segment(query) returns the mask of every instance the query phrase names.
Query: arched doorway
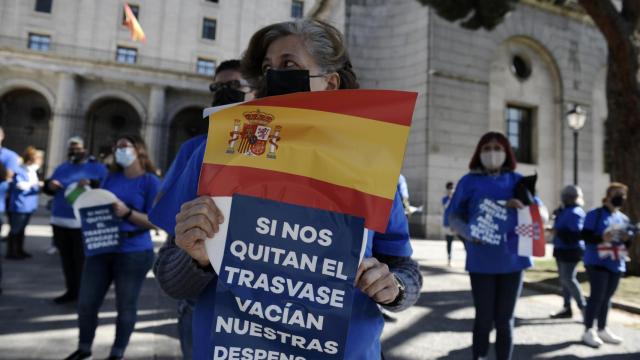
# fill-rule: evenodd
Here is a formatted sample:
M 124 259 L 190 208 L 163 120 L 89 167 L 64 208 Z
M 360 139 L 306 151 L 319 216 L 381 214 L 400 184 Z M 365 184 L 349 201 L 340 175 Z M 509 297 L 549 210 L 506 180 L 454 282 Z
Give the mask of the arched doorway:
M 168 166 L 173 161 L 182 143 L 193 137 L 201 134 L 205 134 L 208 130 L 208 121 L 202 118 L 202 108 L 196 107 L 189 107 L 182 110 L 175 115 L 171 121 L 169 139 L 169 145 L 167 161 Z
M 34 146 L 39 149 L 44 150 L 48 149 L 49 123 L 52 113 L 48 102 L 43 95 L 35 91 L 28 89 L 17 89 L 7 93 L 0 98 L 0 126 L 2 126 L 5 132 L 5 138 L 2 145 L 20 154 L 24 151 L 27 146 Z
M 87 147 L 91 154 L 101 157 L 103 157 L 111 153 L 111 149 L 115 141 L 119 136 L 127 134 L 140 134 L 141 126 L 142 122 L 140 116 L 133 106 L 122 100 L 114 98 L 100 99 L 92 105 L 87 114 L 86 139 Z

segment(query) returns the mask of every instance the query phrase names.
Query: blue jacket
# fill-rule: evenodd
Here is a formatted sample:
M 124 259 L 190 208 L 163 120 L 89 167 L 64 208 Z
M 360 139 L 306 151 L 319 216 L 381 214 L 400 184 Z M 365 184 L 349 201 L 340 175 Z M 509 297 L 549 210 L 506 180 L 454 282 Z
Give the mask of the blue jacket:
M 477 173 L 470 173 L 464 176 L 459 182 L 445 214 L 452 229 L 466 239 L 467 256 L 466 261 L 466 271 L 473 273 L 482 273 L 495 274 L 515 272 L 532 266 L 532 261 L 530 257 L 522 257 L 512 253 L 509 249 L 507 242 L 507 234 L 515 229 L 517 222 L 517 214 L 515 209 L 504 208 L 504 203 L 508 200 L 513 198 L 515 185 L 523 177 L 515 172 L 504 172 L 497 176 L 493 176 Z
M 38 196 L 40 189 L 39 183 L 30 183 L 30 171 L 26 166 L 21 166 L 15 175 L 12 183 L 11 183 L 9 199 L 9 212 L 20 213 L 32 213 L 36 211 L 38 207 Z M 34 171 L 31 176 L 35 175 L 37 180 L 37 176 Z
M 345 351 L 345 360 L 366 360 L 379 358 L 380 353 L 380 337 L 384 324 L 381 314 L 376 303 L 362 292 L 356 290 L 353 306 L 352 316 Z M 202 165 L 205 148 L 204 142 L 193 154 L 184 168 L 182 175 L 167 190 L 158 201 L 151 212 L 150 218 L 154 224 L 173 234 L 175 226 L 175 215 L 179 212 L 181 204 L 197 197 L 197 180 Z M 383 234 L 369 231 L 365 256 L 370 257 L 373 253 L 394 256 L 410 256 L 413 252 L 409 241 L 408 224 L 399 192 L 396 192 L 387 231 Z M 212 330 L 215 297 L 216 281 L 212 281 L 203 291 L 196 303 L 193 319 L 193 335 L 194 359 L 211 358 L 210 338 Z
M 6 169 L 10 170 L 14 172 L 19 172 L 18 155 L 14 152 L 4 147 L 0 147 L 0 165 Z M 0 214 L 5 212 L 5 200 L 7 192 L 10 187 L 10 183 L 4 179 L 0 179 Z
M 620 211 L 610 212 L 608 208 L 603 206 L 592 210 L 587 213 L 584 223 L 582 234 L 586 243 L 586 247 L 584 257 L 584 262 L 585 266 L 597 266 L 605 268 L 611 272 L 622 273 L 626 271 L 626 265 L 624 256 L 613 254 L 621 249 L 625 246 L 623 239 L 618 239 L 609 244 L 605 244 L 602 237 L 606 230 L 611 226 L 616 226 L 626 230 L 630 224 L 628 217 Z M 612 247 L 612 251 L 599 251 L 598 246 L 608 246 Z

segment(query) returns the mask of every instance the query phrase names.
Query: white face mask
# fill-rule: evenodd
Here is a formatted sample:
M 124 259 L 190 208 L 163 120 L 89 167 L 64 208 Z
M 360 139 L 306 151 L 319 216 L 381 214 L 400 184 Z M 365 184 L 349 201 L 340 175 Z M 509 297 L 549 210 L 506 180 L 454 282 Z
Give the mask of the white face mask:
M 492 151 L 485 151 L 480 154 L 480 159 L 482 164 L 486 169 L 491 170 L 499 170 L 503 165 L 506 159 L 506 153 L 503 151 L 496 151 L 490 150 Z
M 115 152 L 115 159 L 117 164 L 125 168 L 131 165 L 136 159 L 136 155 L 133 149 L 131 148 L 118 148 Z
M 28 165 L 28 168 L 32 171 L 37 172 L 41 167 L 41 165 L 36 163 Z

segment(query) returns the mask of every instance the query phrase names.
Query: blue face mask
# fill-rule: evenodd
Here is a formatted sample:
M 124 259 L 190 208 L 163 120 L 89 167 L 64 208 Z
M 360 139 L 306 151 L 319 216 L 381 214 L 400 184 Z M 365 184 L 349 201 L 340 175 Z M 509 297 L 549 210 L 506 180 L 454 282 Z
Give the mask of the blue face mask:
M 118 148 L 115 152 L 115 160 L 117 164 L 125 168 L 129 166 L 135 161 L 137 157 L 134 150 L 131 148 Z

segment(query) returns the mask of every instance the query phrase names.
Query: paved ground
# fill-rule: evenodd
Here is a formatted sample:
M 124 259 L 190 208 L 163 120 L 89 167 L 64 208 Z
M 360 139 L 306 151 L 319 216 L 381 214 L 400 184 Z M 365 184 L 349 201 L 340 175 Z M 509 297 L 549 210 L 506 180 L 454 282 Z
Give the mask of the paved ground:
M 50 300 L 63 292 L 63 282 L 58 256 L 45 255 L 45 249 L 50 245 L 50 230 L 44 218 L 36 218 L 33 225 L 29 227 L 27 248 L 35 257 L 27 261 L 3 261 L 4 275 L 3 285 L 4 293 L 0 298 L 0 359 L 62 359 L 76 348 L 77 333 L 75 310 L 73 306 L 56 306 Z M 414 241 L 414 247 L 425 278 L 422 297 L 415 307 L 398 315 L 395 322 L 388 323 L 384 336 L 384 348 L 387 359 L 396 360 L 440 359 L 469 359 L 473 312 L 468 278 L 463 271 L 464 251 L 460 243 L 455 246 L 455 260 L 452 268 L 447 268 L 444 259 L 444 242 L 428 241 Z M 615 310 L 611 314 L 611 328 L 626 339 L 623 346 L 605 346 L 598 350 L 587 348 L 579 343 L 582 330 L 579 320 L 549 320 L 547 315 L 561 303 L 558 296 L 525 291 L 518 304 L 517 319 L 515 359 L 640 359 L 640 317 Z M 140 303 L 139 320 L 127 351 L 127 359 L 179 359 L 175 314 L 175 303 L 161 292 L 150 274 L 145 283 Z M 98 359 L 107 357 L 114 334 L 115 311 L 112 291 L 104 304 L 93 353 Z

